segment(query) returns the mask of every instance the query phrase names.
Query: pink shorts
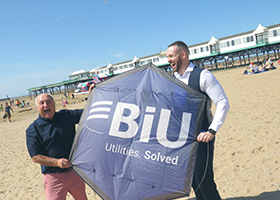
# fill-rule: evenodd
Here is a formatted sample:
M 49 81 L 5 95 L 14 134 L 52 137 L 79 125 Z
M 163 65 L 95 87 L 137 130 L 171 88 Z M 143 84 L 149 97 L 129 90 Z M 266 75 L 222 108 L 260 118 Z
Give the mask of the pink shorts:
M 85 184 L 83 180 L 72 170 L 71 171 L 62 173 L 53 173 L 45 174 L 44 177 L 44 183 L 46 198 L 48 200 L 65 200 L 66 198 L 67 192 L 68 192 L 72 195 L 74 199 L 81 200 L 87 200 L 87 197 L 85 191 Z

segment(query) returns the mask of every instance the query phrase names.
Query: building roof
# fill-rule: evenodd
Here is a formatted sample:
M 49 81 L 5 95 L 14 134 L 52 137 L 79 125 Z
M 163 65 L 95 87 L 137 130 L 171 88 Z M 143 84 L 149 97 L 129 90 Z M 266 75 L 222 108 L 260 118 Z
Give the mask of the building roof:
M 113 67 L 113 66 L 110 62 L 107 66 L 107 69 L 109 69 Z
M 78 70 L 80 71 L 76 71 L 71 74 L 72 75 L 74 75 L 84 73 L 88 73 L 84 70 Z
M 219 41 L 229 39 L 235 37 L 236 37 L 244 35 L 251 34 L 258 29 L 257 27 L 257 29 L 244 32 L 240 33 L 227 36 L 220 38 L 217 39 L 221 40 Z M 196 47 L 196 46 L 205 45 L 209 43 L 210 41 L 206 42 L 203 42 L 191 45 L 188 45 L 189 48 Z M 264 27 L 261 25 L 264 29 L 271 29 L 277 27 L 279 27 L 279 24 L 274 24 L 276 25 L 272 25 L 270 26 Z M 256 34 L 255 32 L 254 34 Z
M 219 41 L 220 40 L 216 39 L 213 35 L 211 39 L 208 43 L 208 45 L 212 45 L 218 43 Z
M 268 30 L 266 29 L 268 28 L 263 27 L 259 22 L 259 24 L 257 28 L 253 33 L 256 34 L 262 33 Z
M 133 63 L 138 62 L 139 62 L 139 58 L 135 56 L 132 61 Z

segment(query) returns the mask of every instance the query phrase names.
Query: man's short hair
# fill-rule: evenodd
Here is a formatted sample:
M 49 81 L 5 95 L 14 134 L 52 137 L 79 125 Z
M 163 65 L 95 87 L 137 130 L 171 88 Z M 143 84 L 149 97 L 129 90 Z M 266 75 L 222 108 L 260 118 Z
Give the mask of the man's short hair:
M 49 93 L 43 93 L 39 94 L 36 98 L 35 101 L 36 107 L 37 105 L 38 107 L 37 102 L 38 97 L 44 94 L 46 94 L 50 97 L 52 97 L 50 98 L 54 101 L 52 102 L 55 102 L 53 96 Z
M 184 42 L 180 41 L 176 41 L 174 42 L 168 46 L 168 48 L 174 46 L 176 46 L 180 48 L 182 50 L 187 52 L 185 53 L 189 53 L 189 51 L 188 47 Z

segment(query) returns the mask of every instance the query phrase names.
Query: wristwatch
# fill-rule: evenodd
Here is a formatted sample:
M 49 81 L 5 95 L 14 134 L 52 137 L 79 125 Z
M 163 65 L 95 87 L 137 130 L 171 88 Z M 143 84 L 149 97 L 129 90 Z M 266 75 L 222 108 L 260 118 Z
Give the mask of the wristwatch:
M 208 133 L 209 131 L 210 133 L 215 135 L 216 133 L 216 131 L 212 129 L 208 129 Z

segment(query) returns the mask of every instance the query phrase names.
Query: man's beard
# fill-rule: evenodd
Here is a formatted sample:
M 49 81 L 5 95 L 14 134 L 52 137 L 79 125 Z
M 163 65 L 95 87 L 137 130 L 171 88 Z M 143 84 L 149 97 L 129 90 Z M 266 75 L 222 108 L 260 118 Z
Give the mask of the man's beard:
M 176 70 L 175 68 L 174 72 L 178 72 L 182 65 L 182 61 L 181 58 L 179 58 L 176 64 Z

